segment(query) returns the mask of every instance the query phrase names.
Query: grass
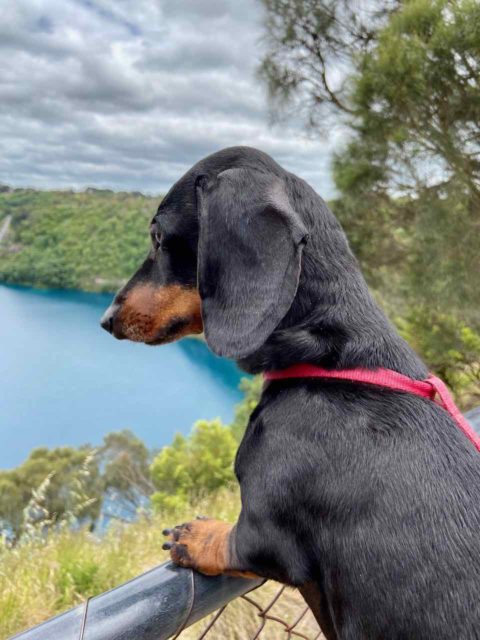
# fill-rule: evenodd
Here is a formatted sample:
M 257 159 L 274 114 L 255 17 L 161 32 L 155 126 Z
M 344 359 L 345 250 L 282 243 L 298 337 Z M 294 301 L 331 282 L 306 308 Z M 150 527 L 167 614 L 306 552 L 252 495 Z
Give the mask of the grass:
M 135 524 L 112 526 L 104 537 L 99 538 L 84 529 L 75 531 L 68 529 L 49 535 L 43 542 L 38 538 L 25 541 L 13 549 L 3 548 L 0 553 L 0 639 L 5 640 L 16 633 L 41 622 L 129 579 L 167 560 L 169 555 L 161 548 L 163 543 L 162 528 L 190 519 L 198 514 L 205 514 L 231 522 L 235 521 L 239 510 L 239 497 L 237 488 L 218 492 L 212 496 L 199 501 L 187 509 L 172 510 L 165 514 L 142 518 Z M 250 637 L 260 622 L 255 609 L 244 601 L 238 600 L 228 607 L 207 637 L 211 639 L 233 640 Z M 271 612 L 291 622 L 297 618 L 303 608 L 303 602 L 294 590 L 288 590 Z M 278 585 L 270 582 L 255 593 L 255 599 L 265 604 L 278 589 Z M 269 621 L 263 637 L 274 640 L 286 637 L 282 626 Z M 302 630 L 309 637 L 315 637 L 316 627 L 309 613 L 302 622 Z M 199 632 L 208 622 L 207 618 L 184 632 L 181 637 L 187 639 L 197 637 Z

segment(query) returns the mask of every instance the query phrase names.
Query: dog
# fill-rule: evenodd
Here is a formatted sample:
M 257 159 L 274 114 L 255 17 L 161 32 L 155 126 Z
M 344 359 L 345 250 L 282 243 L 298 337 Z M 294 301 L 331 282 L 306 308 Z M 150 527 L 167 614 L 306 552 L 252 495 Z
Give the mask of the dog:
M 350 381 L 305 378 L 267 381 L 236 456 L 235 471 L 241 487 L 242 510 L 236 525 L 201 518 L 164 532 L 173 562 L 210 575 L 262 576 L 299 588 L 328 640 L 470 640 L 480 637 L 480 455 L 438 404 L 412 394 Z M 254 374 L 282 369 L 298 363 L 309 363 L 333 370 L 362 367 L 366 369 L 387 368 L 419 381 L 427 376 L 427 367 L 396 331 L 372 298 L 341 226 L 319 195 L 305 181 L 281 168 L 269 155 L 249 147 L 232 147 L 213 154 L 194 165 L 167 193 L 151 223 L 151 252 L 105 313 L 100 324 L 117 338 L 157 345 L 203 331 L 209 347 L 218 355 L 235 359 L 243 370 Z

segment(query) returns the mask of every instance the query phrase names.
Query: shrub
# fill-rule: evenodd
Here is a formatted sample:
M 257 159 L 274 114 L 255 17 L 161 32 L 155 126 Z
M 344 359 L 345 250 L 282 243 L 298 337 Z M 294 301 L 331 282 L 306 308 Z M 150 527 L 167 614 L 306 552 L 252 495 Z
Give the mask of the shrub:
M 157 511 L 181 507 L 193 498 L 208 494 L 231 483 L 234 479 L 233 464 L 237 443 L 230 428 L 222 424 L 219 418 L 211 421 L 203 420 L 197 422 L 189 438 L 177 434 L 172 445 L 163 448 L 153 461 L 151 468 L 152 481 L 157 491 L 152 496 L 152 504 Z
M 412 309 L 402 318 L 397 318 L 397 325 L 403 337 L 423 356 L 431 370 L 445 381 L 454 393 L 460 406 L 467 409 L 480 401 L 480 334 L 474 329 L 454 315 L 442 313 L 425 306 L 417 306 Z

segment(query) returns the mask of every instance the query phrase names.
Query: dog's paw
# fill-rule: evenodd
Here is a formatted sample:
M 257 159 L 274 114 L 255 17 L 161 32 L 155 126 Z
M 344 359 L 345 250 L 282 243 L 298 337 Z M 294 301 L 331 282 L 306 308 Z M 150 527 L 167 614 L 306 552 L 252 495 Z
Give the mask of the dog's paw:
M 200 517 L 195 520 L 163 531 L 163 535 L 167 537 L 162 549 L 169 550 L 172 561 L 180 566 L 197 570 L 207 575 L 217 575 L 223 573 L 229 569 L 228 540 L 232 526 L 221 521 Z

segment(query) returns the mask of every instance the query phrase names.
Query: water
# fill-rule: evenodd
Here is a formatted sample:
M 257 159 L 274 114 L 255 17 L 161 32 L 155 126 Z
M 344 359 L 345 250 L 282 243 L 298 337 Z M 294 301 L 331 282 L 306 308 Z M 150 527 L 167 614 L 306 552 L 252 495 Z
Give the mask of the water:
M 203 342 L 193 338 L 156 348 L 114 339 L 99 327 L 99 318 L 111 299 L 109 295 L 59 291 L 44 291 L 0 285 L 0 469 L 20 464 L 34 447 L 89 444 L 98 445 L 107 432 L 130 428 L 150 447 L 158 448 L 170 442 L 176 432 L 188 433 L 196 419 L 220 417 L 226 422 L 232 418 L 234 405 L 242 398 L 237 386 L 242 375 L 234 363 L 214 356 Z

